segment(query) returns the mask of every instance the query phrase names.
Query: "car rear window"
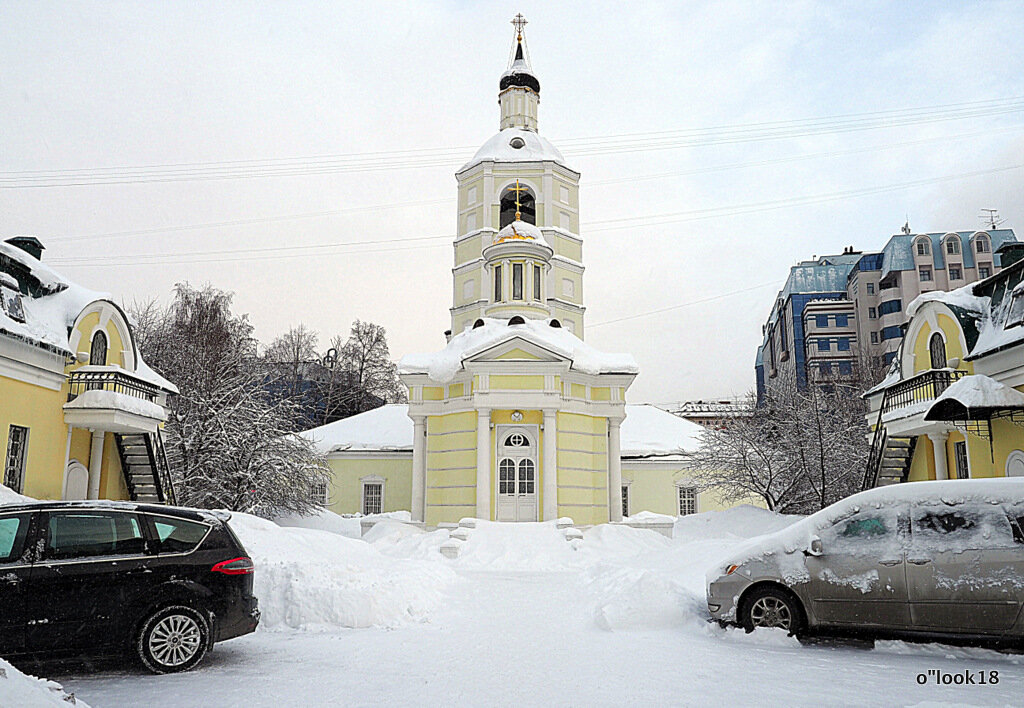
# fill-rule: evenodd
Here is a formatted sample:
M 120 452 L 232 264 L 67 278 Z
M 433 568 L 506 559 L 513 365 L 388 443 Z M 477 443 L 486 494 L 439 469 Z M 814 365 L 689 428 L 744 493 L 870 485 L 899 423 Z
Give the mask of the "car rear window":
M 204 537 L 209 529 L 207 525 L 201 523 L 169 517 L 150 517 L 152 521 L 159 540 L 159 553 L 173 553 L 188 552 L 195 548 Z
M 58 560 L 117 555 L 139 555 L 145 552 L 145 542 L 138 519 L 134 514 L 121 512 L 91 511 L 51 512 L 48 519 L 45 558 L 49 560 Z
M 25 514 L 11 515 L 0 516 L 0 563 L 12 563 L 20 559 L 25 536 L 27 532 L 30 516 L 26 513 Z

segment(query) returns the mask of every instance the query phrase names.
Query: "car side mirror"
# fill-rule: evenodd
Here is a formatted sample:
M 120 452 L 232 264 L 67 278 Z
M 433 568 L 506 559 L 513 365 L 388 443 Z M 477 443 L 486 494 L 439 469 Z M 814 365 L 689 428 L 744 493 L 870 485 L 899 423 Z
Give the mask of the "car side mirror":
M 817 556 L 821 556 L 823 552 L 821 539 L 815 536 L 811 538 L 809 546 L 805 553 L 808 555 Z

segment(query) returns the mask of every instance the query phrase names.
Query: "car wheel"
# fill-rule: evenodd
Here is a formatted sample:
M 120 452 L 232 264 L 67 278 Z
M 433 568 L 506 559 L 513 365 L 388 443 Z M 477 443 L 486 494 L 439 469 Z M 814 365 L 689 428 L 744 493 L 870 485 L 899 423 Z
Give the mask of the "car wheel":
M 204 658 L 209 646 L 210 626 L 206 617 L 194 608 L 178 605 L 163 608 L 153 613 L 142 623 L 135 646 L 138 658 L 146 668 L 155 673 L 168 673 L 190 670 Z
M 748 633 L 757 628 L 773 628 L 782 629 L 791 634 L 800 634 L 803 629 L 803 614 L 798 602 L 790 593 L 780 588 L 768 586 L 756 590 L 745 600 L 741 623 Z

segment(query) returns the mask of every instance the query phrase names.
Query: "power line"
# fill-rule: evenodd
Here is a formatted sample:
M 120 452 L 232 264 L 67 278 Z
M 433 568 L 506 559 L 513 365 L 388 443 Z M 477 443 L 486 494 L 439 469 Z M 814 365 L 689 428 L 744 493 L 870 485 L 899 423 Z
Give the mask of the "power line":
M 691 306 L 721 299 L 771 286 L 778 286 L 777 280 L 758 285 L 696 300 L 688 301 L 683 303 L 613 319 L 586 325 L 590 329 L 607 325 L 641 318 L 676 310 Z
M 451 164 L 473 148 L 427 148 L 423 149 L 342 154 L 315 157 L 185 163 L 121 167 L 38 170 L 0 173 L 0 189 L 15 189 L 49 187 L 274 177 L 431 167 Z M 1024 97 L 909 109 L 899 109 L 841 116 L 733 125 L 704 128 L 563 140 L 567 153 L 578 157 L 609 154 L 786 139 L 822 134 L 870 130 L 1024 112 Z

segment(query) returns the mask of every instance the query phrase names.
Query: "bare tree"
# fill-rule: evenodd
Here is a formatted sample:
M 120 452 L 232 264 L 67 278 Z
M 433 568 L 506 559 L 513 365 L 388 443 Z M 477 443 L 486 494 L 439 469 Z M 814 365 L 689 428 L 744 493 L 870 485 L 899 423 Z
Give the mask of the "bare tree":
M 355 412 L 361 412 L 376 406 L 368 404 L 376 397 L 386 402 L 404 402 L 406 398 L 405 392 L 397 374 L 397 366 L 391 361 L 385 329 L 379 325 L 357 319 L 352 326 L 348 340 L 340 350 L 341 366 L 350 376 Z
M 231 313 L 232 295 L 208 286 L 199 290 L 179 283 L 172 306 L 162 311 L 143 306 L 134 313 L 142 355 L 178 385 L 180 393 L 169 400 L 170 413 L 166 426 L 168 454 L 179 500 L 184 504 L 202 507 L 220 507 L 272 517 L 286 512 L 309 513 L 318 508 L 311 490 L 329 479 L 328 465 L 307 440 L 291 434 L 296 413 L 293 401 L 271 395 L 268 389 L 268 372 L 256 355 L 256 343 L 247 316 Z

